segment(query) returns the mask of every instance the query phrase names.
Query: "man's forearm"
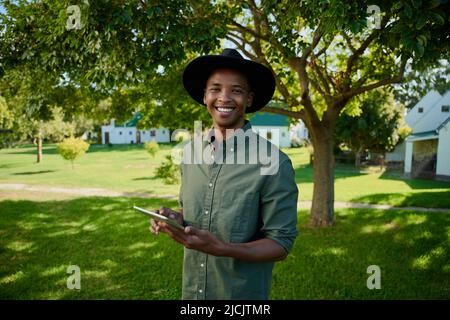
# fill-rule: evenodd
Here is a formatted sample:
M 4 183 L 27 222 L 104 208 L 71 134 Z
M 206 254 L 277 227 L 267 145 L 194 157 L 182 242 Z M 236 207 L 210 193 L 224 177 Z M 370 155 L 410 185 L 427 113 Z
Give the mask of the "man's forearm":
M 277 261 L 282 260 L 287 257 L 287 253 L 283 247 L 273 240 L 268 238 L 262 239 L 246 243 L 224 243 L 220 251 L 220 256 L 224 256 L 246 261 L 254 262 L 273 261 Z

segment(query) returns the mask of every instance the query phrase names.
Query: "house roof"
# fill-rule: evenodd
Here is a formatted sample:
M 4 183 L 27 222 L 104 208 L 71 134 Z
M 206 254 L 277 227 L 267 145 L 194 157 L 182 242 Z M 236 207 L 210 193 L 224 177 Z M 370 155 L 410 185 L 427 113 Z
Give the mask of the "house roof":
M 439 125 L 439 127 L 435 130 L 438 131 L 443 128 L 446 124 L 450 122 L 450 115 L 444 122 Z
M 254 126 L 280 126 L 285 127 L 289 126 L 289 120 L 287 116 L 283 115 L 275 114 L 264 112 L 257 112 L 250 120 L 251 125 Z
M 450 104 L 450 90 L 449 90 L 441 96 L 440 94 L 434 91 L 429 92 L 426 96 L 419 101 L 414 108 L 410 110 L 406 117 L 406 121 L 408 125 L 413 129 L 413 133 L 419 133 L 433 130 L 437 130 L 447 119 L 449 115 L 448 112 L 444 112 L 442 109 L 442 106 Z M 418 113 L 418 107 L 424 108 L 423 113 Z M 440 97 L 440 98 L 436 100 L 437 97 Z
M 115 127 L 136 127 L 137 125 L 137 124 L 142 117 L 142 114 L 140 112 L 136 112 L 133 116 L 133 118 L 121 125 L 119 124 L 115 124 Z
M 406 139 L 406 141 L 418 141 L 423 140 L 438 139 L 439 137 L 438 132 L 435 130 L 431 130 L 433 131 L 428 131 L 409 135 Z

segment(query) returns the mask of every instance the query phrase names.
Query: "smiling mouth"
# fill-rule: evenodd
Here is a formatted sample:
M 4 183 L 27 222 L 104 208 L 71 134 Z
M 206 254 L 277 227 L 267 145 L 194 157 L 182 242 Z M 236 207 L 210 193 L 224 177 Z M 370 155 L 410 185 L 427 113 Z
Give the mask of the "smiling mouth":
M 228 114 L 234 111 L 235 109 L 235 107 L 230 107 L 226 106 L 220 107 L 216 106 L 218 107 L 214 107 L 215 109 L 221 113 Z

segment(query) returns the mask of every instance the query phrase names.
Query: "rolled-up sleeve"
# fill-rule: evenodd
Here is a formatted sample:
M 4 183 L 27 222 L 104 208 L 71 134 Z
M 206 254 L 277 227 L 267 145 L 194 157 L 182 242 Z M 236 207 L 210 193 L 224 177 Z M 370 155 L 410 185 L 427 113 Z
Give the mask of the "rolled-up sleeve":
M 295 180 L 295 174 L 290 159 L 286 158 L 281 161 L 279 169 L 275 175 L 267 176 L 261 195 L 261 203 L 262 219 L 263 225 L 261 230 L 266 237 L 278 242 L 288 253 L 291 249 L 297 235 L 297 209 L 298 189 Z

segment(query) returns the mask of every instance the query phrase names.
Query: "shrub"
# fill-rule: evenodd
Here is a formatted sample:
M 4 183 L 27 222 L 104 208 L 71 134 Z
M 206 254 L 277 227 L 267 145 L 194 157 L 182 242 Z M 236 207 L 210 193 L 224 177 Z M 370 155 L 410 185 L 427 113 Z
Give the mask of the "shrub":
M 149 142 L 145 142 L 144 145 L 145 150 L 153 157 L 154 157 L 159 150 L 160 149 L 158 143 L 154 140 L 153 140 Z
M 179 179 L 179 166 L 174 163 L 171 156 L 169 155 L 165 156 L 166 160 L 160 166 L 156 168 L 156 172 L 155 177 L 159 178 L 163 180 L 165 184 L 174 184 L 178 183 Z
M 66 139 L 62 142 L 58 144 L 57 150 L 60 155 L 66 160 L 70 160 L 72 165 L 72 170 L 73 168 L 74 160 L 82 156 L 88 150 L 90 145 L 86 142 L 80 138 L 71 137 Z

